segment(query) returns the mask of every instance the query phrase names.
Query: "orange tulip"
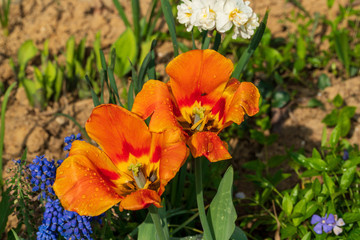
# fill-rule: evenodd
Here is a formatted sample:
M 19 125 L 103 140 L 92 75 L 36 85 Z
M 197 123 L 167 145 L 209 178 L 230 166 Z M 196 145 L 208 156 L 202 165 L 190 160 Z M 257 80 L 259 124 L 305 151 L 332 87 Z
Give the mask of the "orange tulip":
M 136 210 L 143 209 L 153 204 L 160 208 L 161 197 L 165 186 L 176 174 L 186 159 L 188 152 L 180 131 L 175 129 L 157 133 L 151 133 L 143 120 L 136 115 L 118 106 L 110 104 L 104 104 L 95 108 L 85 126 L 89 136 L 98 143 L 101 149 L 83 141 L 74 141 L 68 157 L 57 170 L 56 178 L 53 188 L 65 209 L 76 212 L 82 215 L 95 216 L 104 212 L 119 202 L 119 209 Z
M 194 157 L 205 156 L 212 162 L 232 158 L 227 149 L 227 145 L 220 139 L 218 135 L 221 130 L 233 123 L 239 124 L 243 122 L 245 113 L 250 116 L 255 115 L 259 110 L 258 106 L 260 95 L 258 90 L 251 82 L 240 82 L 234 78 L 230 79 L 231 74 L 233 70 L 233 65 L 231 61 L 215 51 L 211 50 L 193 50 L 182 54 L 171 61 L 167 66 L 166 71 L 170 77 L 170 81 L 166 84 L 160 81 L 152 80 L 146 82 L 142 89 L 135 99 L 132 111 L 145 119 L 152 115 L 149 127 L 150 131 L 161 132 L 167 129 L 181 129 L 187 138 L 187 143 Z

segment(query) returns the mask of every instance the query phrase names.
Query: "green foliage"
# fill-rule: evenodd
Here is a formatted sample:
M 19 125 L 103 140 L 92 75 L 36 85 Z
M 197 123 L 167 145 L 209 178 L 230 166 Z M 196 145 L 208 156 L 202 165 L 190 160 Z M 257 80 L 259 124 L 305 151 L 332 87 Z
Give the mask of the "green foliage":
M 0 22 L 2 29 L 3 27 L 3 32 L 4 36 L 8 36 L 9 33 L 8 30 L 9 17 L 10 9 L 11 0 L 2 0 L 1 6 L 0 9 Z
M 5 93 L 2 104 L 1 105 L 1 117 L 0 136 L 0 188 L 4 187 L 3 186 L 2 169 L 3 171 L 2 165 L 3 167 L 3 150 L 4 146 L 5 128 L 5 116 L 7 104 L 10 94 L 12 90 L 16 85 L 16 83 L 12 83 L 8 88 Z M 1 237 L 1 233 L 0 231 L 0 235 Z

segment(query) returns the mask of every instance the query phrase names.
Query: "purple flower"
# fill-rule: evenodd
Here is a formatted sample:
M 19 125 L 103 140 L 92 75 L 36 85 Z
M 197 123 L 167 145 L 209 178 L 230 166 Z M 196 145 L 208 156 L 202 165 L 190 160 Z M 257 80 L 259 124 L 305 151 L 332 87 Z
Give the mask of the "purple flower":
M 334 226 L 335 220 L 334 216 L 333 214 L 329 214 L 329 217 L 326 213 L 325 217 L 321 217 L 318 215 L 314 214 L 312 217 L 311 222 L 311 224 L 316 224 L 314 228 L 314 231 L 318 234 L 322 234 L 323 230 L 326 234 L 327 233 L 331 232 Z

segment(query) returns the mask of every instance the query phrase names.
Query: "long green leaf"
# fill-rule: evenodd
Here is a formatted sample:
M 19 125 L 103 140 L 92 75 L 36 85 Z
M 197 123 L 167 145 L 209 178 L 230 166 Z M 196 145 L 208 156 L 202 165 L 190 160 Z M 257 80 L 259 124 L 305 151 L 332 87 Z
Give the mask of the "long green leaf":
M 5 228 L 7 224 L 8 217 L 12 212 L 13 211 L 12 207 L 13 201 L 10 197 L 10 194 L 11 188 L 6 189 L 8 190 L 2 192 L 2 198 L 0 204 L 0 239 L 5 230 Z
M 130 28 L 131 27 L 129 22 L 125 14 L 125 12 L 123 8 L 119 2 L 118 0 L 113 0 L 113 2 L 118 12 L 120 17 L 121 17 L 124 22 L 125 26 Z
M 232 201 L 232 195 L 233 177 L 234 175 L 233 168 L 230 166 L 224 175 L 220 183 L 217 193 L 211 203 L 209 208 L 208 215 L 208 221 L 210 225 L 217 240 L 228 240 L 232 235 L 235 229 L 235 221 L 237 217 L 236 211 Z
M 334 35 L 335 49 L 338 56 L 338 57 L 343 64 L 345 68 L 348 75 L 349 75 L 350 71 L 350 54 L 349 47 L 348 32 L 345 30 L 341 30 L 339 31 L 335 31 Z
M 133 27 L 136 40 L 139 47 L 140 41 L 141 43 L 140 34 L 140 7 L 139 0 L 132 0 L 132 9 L 133 23 Z
M 174 51 L 174 56 L 175 58 L 178 54 L 179 55 L 177 39 L 176 38 L 175 21 L 172 12 L 171 6 L 168 0 L 161 0 L 161 4 L 162 10 L 164 14 L 166 22 L 168 26 L 170 35 L 172 40 Z
M 0 136 L 0 187 L 4 186 L 3 185 L 2 173 L 3 159 L 2 160 L 3 150 L 4 141 L 5 131 L 5 115 L 8 99 L 12 90 L 16 85 L 16 81 L 9 86 L 4 95 L 4 97 L 1 109 L 1 117 Z
M 239 79 L 240 76 L 247 64 L 250 58 L 251 57 L 258 46 L 261 40 L 265 30 L 269 11 L 266 11 L 266 13 L 259 27 L 253 37 L 248 47 L 242 55 L 237 64 L 232 74 L 232 77 Z
M 92 97 L 94 106 L 95 107 L 99 105 L 100 105 L 99 99 L 98 98 L 96 94 L 92 88 L 91 82 L 88 76 L 86 74 L 85 79 L 88 85 L 91 92 Z

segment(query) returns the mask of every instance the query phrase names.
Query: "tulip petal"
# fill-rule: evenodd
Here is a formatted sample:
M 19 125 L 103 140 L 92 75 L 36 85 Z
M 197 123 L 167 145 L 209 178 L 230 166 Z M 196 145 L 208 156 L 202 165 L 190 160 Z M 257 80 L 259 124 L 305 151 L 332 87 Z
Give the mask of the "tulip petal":
M 125 109 L 116 105 L 110 104 L 104 104 L 94 108 L 92 113 L 85 126 L 89 136 L 98 143 L 105 153 L 108 155 L 115 165 L 125 165 L 123 163 L 128 161 L 130 154 L 135 157 L 139 157 L 149 154 L 149 148 L 151 141 L 151 135 L 145 123 L 141 118 Z M 121 170 L 126 171 L 126 168 Z
M 152 204 L 159 208 L 161 207 L 161 199 L 160 197 L 155 191 L 147 189 L 140 189 L 126 196 L 120 203 L 119 207 L 120 211 L 127 210 L 138 210 L 143 209 L 148 207 Z
M 117 168 L 115 166 L 104 152 L 88 143 L 81 141 L 74 141 L 69 156 L 60 166 L 57 170 L 56 179 L 53 187 L 55 192 L 65 209 L 79 213 L 80 215 L 95 216 L 99 215 L 117 203 L 123 198 L 116 193 L 116 186 L 115 182 L 120 178 Z
M 177 108 L 173 102 L 173 98 L 169 90 L 168 85 L 162 82 L 155 80 L 148 80 L 144 85 L 142 89 L 135 98 L 133 106 L 131 111 L 138 115 L 143 119 L 147 119 L 151 114 L 152 116 L 149 126 L 149 129 L 154 132 L 161 132 L 166 129 L 173 128 L 180 128 L 175 115 Z
M 252 116 L 256 114 L 259 110 L 259 102 L 260 94 L 258 90 L 255 85 L 249 82 L 244 82 L 240 83 L 238 82 L 234 82 L 228 86 L 224 93 L 227 97 L 234 91 L 234 87 L 238 86 L 235 93 L 233 95 L 231 102 L 227 101 L 225 109 L 226 115 L 225 122 L 234 122 L 240 124 L 244 119 L 245 111 L 247 115 Z M 230 100 L 228 97 L 227 100 Z
M 227 148 L 226 143 L 222 142 L 219 136 L 212 132 L 197 132 L 193 135 L 192 135 L 188 141 L 188 145 L 192 154 L 194 158 L 198 157 L 203 156 L 207 157 L 210 162 L 214 162 L 222 160 L 230 159 L 231 157 L 230 153 L 227 150 Z
M 233 70 L 233 65 L 231 61 L 215 51 L 211 50 L 192 50 L 178 56 L 169 63 L 166 69 L 166 71 L 170 77 L 170 82 L 171 88 L 177 102 L 179 108 L 183 116 L 191 114 L 191 112 L 187 112 L 192 105 L 196 102 L 201 103 L 202 106 L 207 105 L 211 106 L 217 102 L 220 97 Z
M 188 155 L 188 150 L 186 146 L 185 139 L 183 139 L 181 131 L 178 129 L 172 130 L 172 129 L 164 132 L 160 134 L 153 133 L 153 145 L 155 149 L 161 149 L 160 152 L 152 151 L 152 159 L 157 159 L 160 161 L 159 170 L 159 177 L 161 180 L 159 195 L 163 193 L 165 185 L 176 175 L 180 168 L 185 162 Z

